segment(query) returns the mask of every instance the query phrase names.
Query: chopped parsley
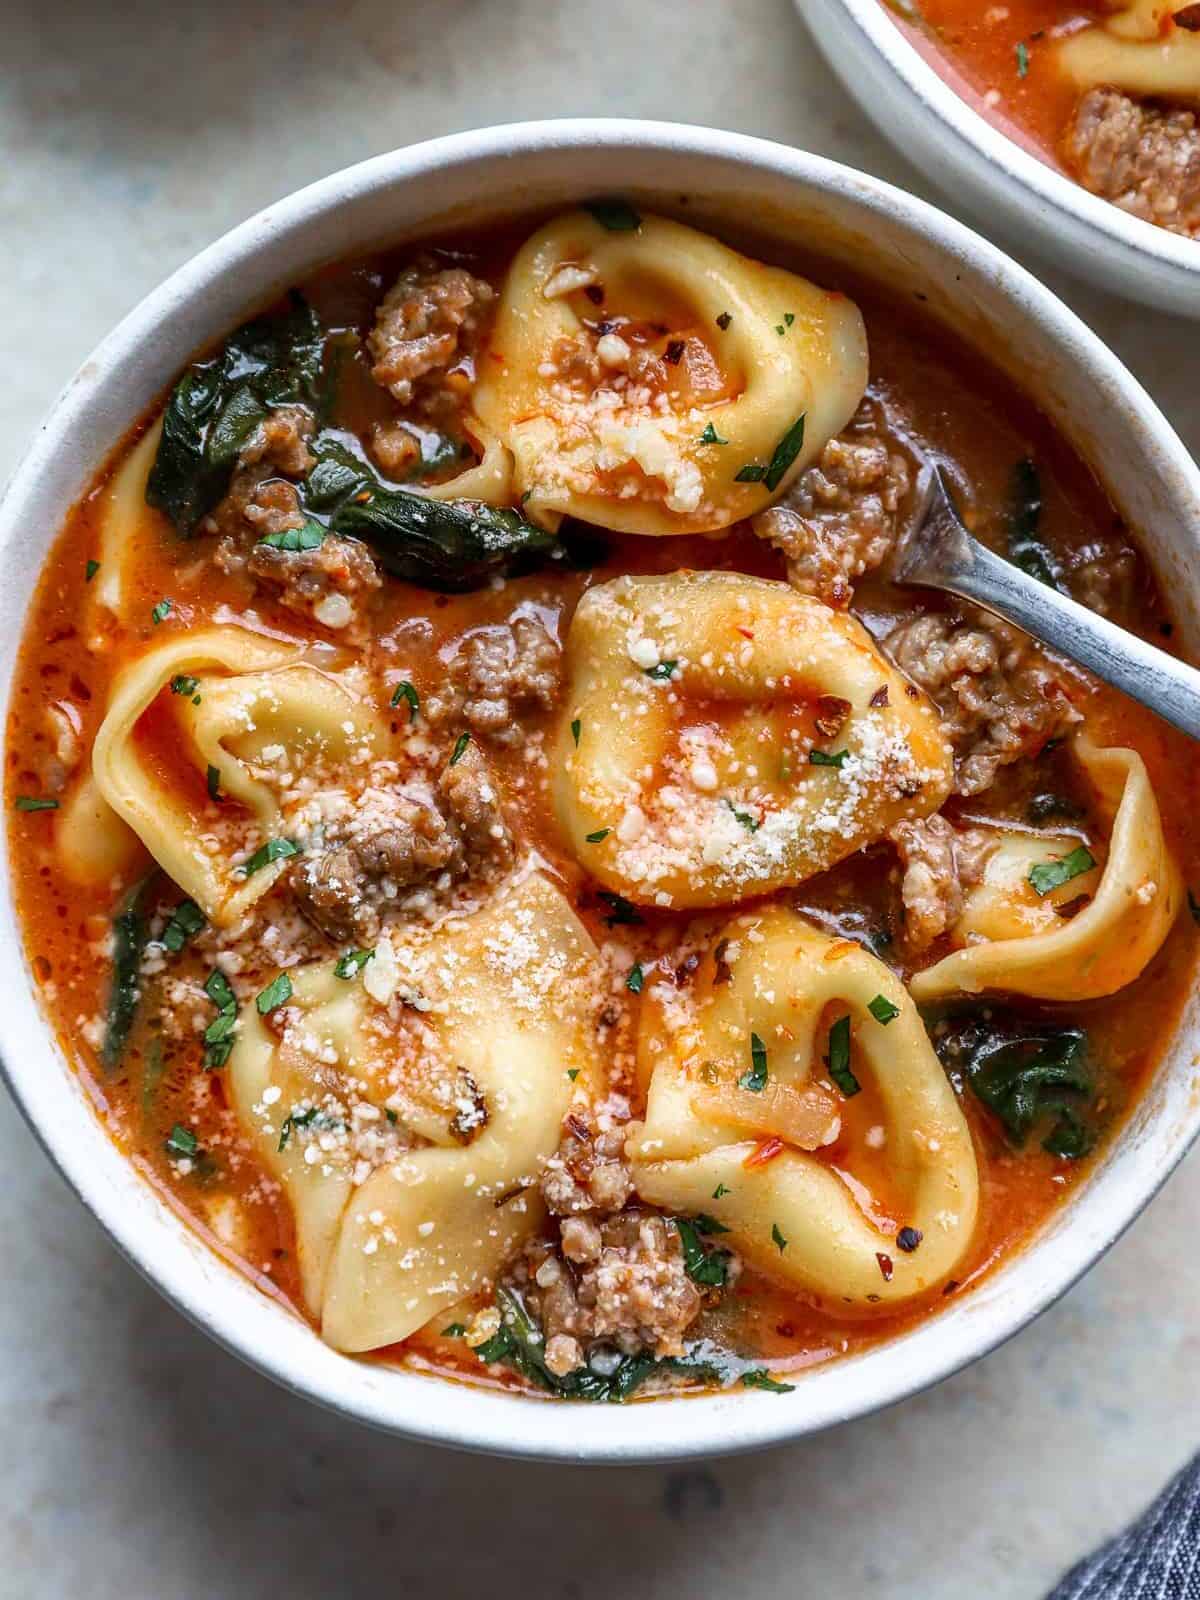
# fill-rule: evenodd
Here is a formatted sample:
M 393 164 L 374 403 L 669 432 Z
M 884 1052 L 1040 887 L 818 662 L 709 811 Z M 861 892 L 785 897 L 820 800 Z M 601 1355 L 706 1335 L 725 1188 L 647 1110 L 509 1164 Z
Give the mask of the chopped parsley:
M 466 1326 L 458 1321 L 450 1324 L 442 1330 L 442 1337 L 451 1338 L 461 1338 L 466 1332 Z
M 760 1036 L 752 1031 L 750 1040 L 751 1046 L 751 1068 L 739 1077 L 738 1086 L 753 1092 L 760 1092 L 765 1088 L 768 1077 L 768 1062 L 766 1046 Z
M 22 795 L 16 798 L 15 806 L 18 811 L 29 813 L 55 810 L 59 809 L 59 800 L 52 798 L 35 797 Z
M 203 1065 L 206 1070 L 219 1070 L 224 1067 L 232 1051 L 237 1020 L 237 1002 L 236 997 L 224 974 L 218 969 L 213 969 L 204 985 L 205 993 L 218 1010 L 218 1015 L 206 1028 L 203 1037 L 205 1048 Z
M 220 772 L 216 766 L 209 764 L 207 768 L 207 791 L 211 800 L 218 803 L 223 798 L 220 792 Z
M 900 1014 L 900 1009 L 881 994 L 877 994 L 868 1004 L 868 1010 L 876 1021 L 885 1027 Z
M 604 827 L 586 835 L 586 842 L 594 844 L 601 842 L 613 831 L 610 827 Z
M 784 323 L 787 327 L 791 327 L 795 321 L 795 315 L 790 312 L 784 312 Z
M 367 963 L 375 954 L 374 949 L 357 949 L 344 953 L 340 956 L 334 967 L 335 976 L 344 980 L 350 980 L 359 974 Z
M 782 1255 L 788 1247 L 788 1241 L 779 1228 L 777 1223 L 773 1223 L 771 1233 L 772 1241 Z
M 411 682 L 404 680 L 397 685 L 393 692 L 390 703 L 391 708 L 397 708 L 402 701 L 407 702 L 410 709 L 410 723 L 417 717 L 420 711 L 420 703 L 418 693 Z
M 286 552 L 304 552 L 319 548 L 323 543 L 326 536 L 326 529 L 310 518 L 300 528 L 291 528 L 268 534 L 257 542 L 262 546 Z
M 723 331 L 727 330 L 733 320 L 731 312 L 723 312 L 717 316 L 715 320 L 718 327 Z
M 655 681 L 669 681 L 677 667 L 678 663 L 675 659 L 667 661 L 661 661 L 652 667 L 644 669 L 646 676 Z
M 177 905 L 163 932 L 161 942 L 168 951 L 175 953 L 180 952 L 188 939 L 201 931 L 206 925 L 206 918 L 192 899 L 185 899 Z
M 196 1134 L 183 1125 L 176 1123 L 165 1141 L 165 1148 L 168 1154 L 175 1157 L 184 1158 L 194 1157 L 199 1152 L 199 1143 Z
M 244 879 L 249 877 L 264 867 L 273 863 L 299 854 L 299 846 L 291 840 L 284 838 L 275 838 L 268 841 L 238 866 L 237 871 Z
M 759 463 L 749 463 L 742 467 L 734 479 L 738 482 L 763 482 L 772 494 L 779 486 L 803 447 L 806 417 L 803 413 L 791 426 L 778 442 L 768 465 L 764 467 Z M 781 334 L 784 330 L 781 325 L 775 330 Z
M 744 1387 L 758 1389 L 774 1393 L 787 1393 L 794 1392 L 795 1385 L 780 1382 L 772 1378 L 765 1368 L 749 1369 L 741 1374 L 740 1381 Z
M 173 608 L 173 601 L 169 598 L 162 598 L 153 608 L 151 612 L 152 623 L 156 626 L 163 622 L 171 612 Z
M 698 442 L 707 445 L 713 444 L 720 445 L 725 445 L 729 443 L 728 439 L 720 435 L 710 420 L 700 436 Z
M 575 1082 L 579 1075 L 580 1069 L 578 1068 L 567 1069 L 567 1075 L 570 1081 Z
M 723 1182 L 718 1184 L 717 1188 L 713 1191 L 712 1198 L 715 1200 L 722 1198 L 732 1192 Z
M 581 720 L 576 718 L 571 721 L 570 728 L 574 744 L 578 748 L 580 740 L 581 728 Z
M 598 891 L 598 898 L 609 907 L 609 915 L 604 919 L 606 926 L 629 925 L 641 924 L 643 920 L 641 914 L 633 904 L 620 895 L 607 891 Z
M 256 1007 L 260 1015 L 266 1016 L 287 1002 L 293 995 L 293 987 L 290 977 L 287 973 L 280 973 L 256 998 Z
M 809 764 L 819 766 L 831 767 L 841 769 L 849 753 L 848 748 L 833 753 L 814 748 L 809 751 Z
M 99 561 L 93 559 L 89 559 L 86 564 L 85 573 L 85 582 L 90 583 L 96 574 L 100 569 L 100 565 Z
M 830 1077 L 846 1099 L 860 1092 L 861 1086 L 850 1068 L 850 1015 L 845 1014 L 834 1021 L 829 1030 L 829 1051 L 825 1061 Z
M 633 994 L 641 994 L 644 983 L 644 972 L 640 963 L 635 963 L 630 969 L 626 978 L 626 989 Z
M 465 731 L 458 736 L 448 763 L 449 768 L 455 766 L 462 758 L 466 751 L 471 740 L 471 734 Z
M 1028 880 L 1037 895 L 1043 897 L 1075 878 L 1091 870 L 1097 864 L 1086 846 L 1080 845 L 1060 859 L 1035 865 L 1029 871 Z
M 748 832 L 753 833 L 759 829 L 761 822 L 750 813 L 739 809 L 727 798 L 726 802 L 734 817 Z
M 682 1218 L 676 1218 L 675 1223 L 682 1245 L 685 1271 L 693 1282 L 708 1288 L 724 1288 L 728 1278 L 728 1253 L 720 1250 L 706 1251 L 700 1239 L 700 1232 L 695 1223 Z
M 293 1129 L 308 1126 L 318 1117 L 319 1111 L 317 1107 L 311 1107 L 306 1110 L 299 1112 L 294 1111 L 285 1118 L 281 1126 L 280 1135 L 277 1147 L 277 1152 L 281 1152 L 285 1149 Z
M 641 216 L 626 201 L 601 199 L 585 203 L 585 208 L 600 225 L 608 231 L 617 232 L 634 232 L 640 229 L 642 222 Z
M 735 482 L 760 482 L 765 478 L 767 469 L 760 463 L 750 462 L 742 466 L 735 476 Z
M 1019 41 L 1015 48 L 1018 77 L 1023 78 L 1027 76 L 1029 65 L 1029 52 L 1025 41 Z
M 199 680 L 193 676 L 182 674 L 177 674 L 171 679 L 170 686 L 171 692 L 176 695 L 194 697 L 199 686 Z

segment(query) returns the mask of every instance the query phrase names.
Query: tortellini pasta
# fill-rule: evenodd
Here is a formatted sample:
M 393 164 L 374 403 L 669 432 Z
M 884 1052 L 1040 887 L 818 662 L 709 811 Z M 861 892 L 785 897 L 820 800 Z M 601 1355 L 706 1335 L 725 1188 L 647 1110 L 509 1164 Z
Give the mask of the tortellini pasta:
M 103 798 L 92 772 L 88 771 L 76 781 L 61 804 L 56 820 L 55 841 L 57 859 L 72 882 L 85 887 L 98 887 L 108 884 L 131 868 L 144 849 L 137 835 Z
M 97 553 L 98 568 L 87 592 L 93 605 L 113 617 L 119 617 L 131 587 L 131 569 L 139 542 L 145 537 L 155 541 L 160 538 L 164 521 L 161 513 L 148 506 L 145 499 L 146 484 L 161 436 L 161 419 L 150 427 L 123 463 L 105 492 L 100 506 Z
M 681 1214 L 708 1213 L 729 1230 L 729 1242 L 760 1271 L 791 1287 L 846 1302 L 896 1304 L 930 1289 L 951 1273 L 971 1243 L 978 1207 L 978 1173 L 969 1129 L 910 997 L 891 971 L 855 943 L 830 938 L 787 909 L 734 919 L 693 977 L 691 991 L 659 1006 L 650 990 L 639 1040 L 639 1063 L 649 1087 L 645 1120 L 626 1145 L 638 1191 L 645 1199 Z M 849 1069 L 875 1099 L 879 1144 L 875 1174 L 852 1155 L 823 1160 L 819 1151 L 839 1139 L 843 1101 L 823 1080 L 822 1058 L 831 1055 L 832 1026 L 849 1017 Z M 762 1160 L 768 1136 L 784 1148 Z
M 849 299 L 788 272 L 748 259 L 705 234 L 661 217 L 628 215 L 635 224 L 616 231 L 582 210 L 550 222 L 527 241 L 510 268 L 474 400 L 480 418 L 513 451 L 516 488 L 527 516 L 552 528 L 565 513 L 620 531 L 659 535 L 720 529 L 766 506 L 854 414 L 867 381 L 867 345 L 861 314 Z
M 1187 9 L 1192 0 L 1134 0 L 1115 6 L 1112 17 L 1067 35 L 1057 46 L 1059 63 L 1081 88 L 1111 86 L 1129 94 L 1161 98 L 1171 101 L 1200 102 L 1200 34 L 1176 24 L 1175 15 Z
M 1182 903 L 1182 882 L 1165 840 L 1158 808 L 1143 759 L 1131 749 L 1097 747 L 1081 734 L 1072 747 L 1094 789 L 1098 811 L 1110 826 L 1106 855 L 1098 844 L 1090 852 L 1101 866 L 1077 875 L 1042 897 L 1030 881 L 1031 869 L 1065 857 L 1082 842 L 1074 835 L 1003 834 L 985 864 L 982 881 L 967 894 L 963 913 L 950 935 L 958 950 L 912 978 L 911 991 L 919 1002 L 952 994 L 1001 990 L 1045 1000 L 1084 1000 L 1111 994 L 1134 980 L 1162 945 Z M 1063 917 L 1060 908 L 1087 895 L 1089 903 L 1073 916 Z
M 287 863 L 283 857 L 246 870 L 247 858 L 279 836 L 283 815 L 278 772 L 303 773 L 326 763 L 346 770 L 381 752 L 386 729 L 379 716 L 341 681 L 303 660 L 296 648 L 231 626 L 178 635 L 125 667 L 114 679 L 108 710 L 94 742 L 93 771 L 101 796 L 128 824 L 167 873 L 220 927 L 229 925 L 266 892 Z
M 430 498 L 447 501 L 465 499 L 502 507 L 512 505 L 513 460 L 511 451 L 488 429 L 471 416 L 464 425 L 481 451 L 480 460 L 443 484 L 412 484 L 407 487 Z
M 598 959 L 588 935 L 559 891 L 535 872 L 506 886 L 482 909 L 431 934 L 408 929 L 381 943 L 358 977 L 338 978 L 332 961 L 296 972 L 283 1020 L 265 1023 L 252 1003 L 244 1007 L 229 1068 L 236 1110 L 268 1169 L 282 1182 L 294 1206 L 304 1296 L 327 1342 L 343 1352 L 364 1351 L 402 1340 L 447 1307 L 485 1287 L 542 1217 L 536 1182 L 558 1143 L 561 1120 L 575 1096 L 596 1094 L 600 1079 L 590 1018 L 598 989 Z
M 711 571 L 619 579 L 586 592 L 571 623 L 566 646 L 567 687 L 554 764 L 554 793 L 559 820 L 578 858 L 605 887 L 638 902 L 689 908 L 727 904 L 807 879 L 877 839 L 902 819 L 927 815 L 944 801 L 952 780 L 952 756 L 933 707 L 879 652 L 860 622 L 778 582 Z

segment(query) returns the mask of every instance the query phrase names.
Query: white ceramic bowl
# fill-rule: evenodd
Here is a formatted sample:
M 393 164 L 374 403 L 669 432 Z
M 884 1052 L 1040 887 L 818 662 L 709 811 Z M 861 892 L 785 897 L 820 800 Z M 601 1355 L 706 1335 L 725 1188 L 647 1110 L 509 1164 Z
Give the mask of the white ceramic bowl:
M 1185 636 L 1200 637 L 1193 529 L 1200 528 L 1200 475 L 1147 395 L 1079 320 L 1023 270 L 949 217 L 871 178 L 793 150 L 723 132 L 640 122 L 565 121 L 520 125 L 450 137 L 381 157 L 319 182 L 254 217 L 198 256 L 141 304 L 86 361 L 37 435 L 0 508 L 0 664 L 5 702 L 30 591 L 63 514 L 118 437 L 199 347 L 262 301 L 326 260 L 415 233 L 613 193 L 739 233 L 745 226 L 873 272 L 898 296 L 921 293 L 928 313 L 944 318 L 1016 375 L 1097 468 L 1132 526 L 1153 531 L 1148 550 L 1163 585 L 1179 602 Z M 629 1462 L 717 1454 L 780 1442 L 881 1407 L 938 1380 L 996 1345 L 1041 1311 L 1091 1265 L 1150 1198 L 1200 1129 L 1193 1065 L 1200 1039 L 1194 1007 L 1167 1049 L 1162 1071 L 1120 1140 L 1039 1240 L 938 1317 L 889 1345 L 809 1373 L 786 1397 L 739 1391 L 653 1404 L 578 1406 L 483 1391 L 345 1358 L 222 1263 L 156 1197 L 104 1135 L 39 1012 L 11 907 L 6 859 L 0 897 L 0 979 L 5 997 L 2 1049 L 8 1083 L 45 1150 L 129 1260 L 179 1308 L 221 1343 L 287 1387 L 357 1419 L 412 1437 L 500 1453 L 592 1462 Z
M 860 107 L 907 158 L 1016 249 L 1032 248 L 1052 263 L 1098 286 L 1163 309 L 1200 317 L 1200 240 L 1190 240 L 1130 215 L 1071 181 L 1000 131 L 947 84 L 898 27 L 879 0 L 795 0 L 818 45 Z

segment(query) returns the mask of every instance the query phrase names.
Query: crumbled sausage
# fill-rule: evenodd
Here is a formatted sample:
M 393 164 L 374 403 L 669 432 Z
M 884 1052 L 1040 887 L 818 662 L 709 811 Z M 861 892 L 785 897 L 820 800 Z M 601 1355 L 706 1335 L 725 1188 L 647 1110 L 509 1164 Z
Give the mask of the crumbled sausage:
M 902 822 L 891 832 L 904 868 L 901 893 L 905 909 L 905 930 L 908 943 L 921 950 L 948 931 L 962 916 L 965 890 L 979 882 L 995 841 L 982 829 L 957 830 L 942 816 L 934 815 L 926 819 Z
M 1071 594 L 1078 602 L 1103 615 L 1119 619 L 1130 616 L 1140 575 L 1140 565 L 1137 553 L 1130 547 L 1098 542 L 1081 547 L 1070 562 L 1067 574 L 1067 581 Z
M 1200 120 L 1194 110 L 1141 102 L 1112 88 L 1102 87 L 1087 91 L 1077 104 L 1063 141 L 1064 158 L 1083 186 L 1135 216 L 1190 237 L 1200 230 Z
M 624 1206 L 632 1193 L 632 1178 L 623 1157 L 625 1130 L 620 1127 L 600 1131 L 575 1113 L 567 1120 L 559 1150 L 548 1164 L 541 1181 L 542 1194 L 550 1213 L 560 1217 L 576 1217 L 590 1212 L 615 1213 Z
M 376 815 L 356 819 L 346 834 L 319 855 L 305 859 L 293 875 L 294 888 L 301 911 L 334 942 L 369 944 L 378 934 L 382 911 L 405 891 L 446 877 L 448 883 L 467 875 L 504 870 L 512 861 L 513 844 L 494 785 L 481 755 L 469 747 L 459 762 L 442 774 L 436 799 L 396 793 L 390 796 L 388 823 L 381 827 Z
M 244 467 L 264 464 L 291 478 L 303 478 L 311 469 L 315 461 L 307 444 L 315 429 L 314 418 L 304 407 L 285 406 L 271 410 L 243 445 L 239 454 L 239 464 Z
M 882 407 L 868 397 L 847 429 L 828 442 L 814 463 L 803 471 L 781 501 L 751 519 L 753 531 L 776 546 L 787 559 L 789 581 L 799 590 L 840 608 L 849 604 L 853 581 L 883 563 L 896 543 L 911 484 L 910 465 L 888 433 Z
M 570 1256 L 556 1271 L 534 1273 L 528 1301 L 558 1359 L 581 1365 L 587 1345 L 602 1341 L 629 1355 L 650 1349 L 660 1356 L 682 1354 L 682 1335 L 698 1314 L 702 1303 L 700 1292 L 687 1276 L 679 1232 L 667 1218 L 632 1208 L 582 1230 L 576 1221 L 563 1225 L 575 1244 L 587 1233 L 587 1254 Z
M 561 664 L 559 644 L 535 618 L 519 617 L 509 624 L 476 629 L 461 640 L 448 664 L 447 689 L 428 698 L 426 711 L 431 720 L 462 719 L 473 732 L 505 745 L 521 739 L 520 712 L 553 706 L 559 688 Z
M 511 861 L 513 845 L 496 789 L 482 754 L 470 743 L 453 765 L 447 765 L 439 779 L 438 794 L 445 804 L 461 845 L 466 870 L 478 870 L 482 865 L 505 866 Z
M 429 398 L 451 369 L 471 356 L 490 317 L 495 294 L 491 286 L 458 266 L 439 270 L 432 258 L 424 258 L 401 273 L 380 304 L 367 346 L 374 363 L 371 376 L 405 406 L 417 398 Z
M 1000 767 L 1034 753 L 1080 718 L 1067 696 L 1064 677 L 1029 638 L 996 618 L 972 611 L 965 621 L 951 614 L 928 613 L 904 621 L 887 636 L 885 646 L 901 670 L 932 696 L 942 714 L 944 730 L 955 750 L 955 791 L 965 795 L 979 794 L 992 783 Z

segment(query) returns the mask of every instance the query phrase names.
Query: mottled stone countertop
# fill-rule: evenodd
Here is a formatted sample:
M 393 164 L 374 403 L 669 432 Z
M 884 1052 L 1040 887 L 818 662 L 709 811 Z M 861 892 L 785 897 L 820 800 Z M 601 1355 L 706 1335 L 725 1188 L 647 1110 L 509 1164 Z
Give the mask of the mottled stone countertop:
M 1193 1159 L 1105 1261 L 1056 1308 L 997 1353 L 915 1401 L 788 1449 L 696 1468 L 575 1471 L 467 1458 L 374 1436 L 288 1396 L 205 1341 L 126 1267 L 54 1175 L 7 1101 L 2 1101 L 4 1290 L 0 1298 L 0 1596 L 39 1600 L 85 1594 L 92 1600 L 361 1596 L 609 1597 L 745 1596 L 1034 1597 L 1073 1559 L 1132 1515 L 1200 1442 L 1196 1402 L 1200 1261 L 1194 1242 L 1200 1168 Z M 884 146 L 831 80 L 786 0 L 508 0 L 343 0 L 209 0 L 206 4 L 2 3 L 0 237 L 5 242 L 0 348 L 0 478 L 8 473 L 36 421 L 91 346 L 140 296 L 202 245 L 275 197 L 350 162 L 436 133 L 541 115 L 644 115 L 724 126 L 808 147 L 933 195 L 927 180 Z M 1063 283 L 1059 286 L 1156 395 L 1194 450 L 1200 443 L 1194 330 Z

